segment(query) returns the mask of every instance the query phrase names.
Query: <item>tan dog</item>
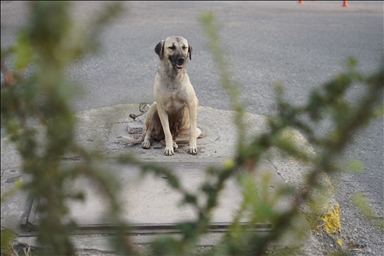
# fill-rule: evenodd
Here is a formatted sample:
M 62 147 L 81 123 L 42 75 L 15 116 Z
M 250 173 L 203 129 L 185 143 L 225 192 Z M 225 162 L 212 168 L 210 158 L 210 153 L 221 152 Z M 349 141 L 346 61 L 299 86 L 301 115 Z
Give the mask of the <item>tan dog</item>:
M 176 137 L 180 135 L 189 135 L 189 153 L 195 155 L 197 152 L 196 138 L 200 136 L 201 131 L 197 126 L 197 112 L 198 100 L 186 70 L 186 65 L 189 55 L 190 61 L 193 50 L 191 46 L 185 38 L 178 36 L 171 36 L 160 42 L 156 45 L 155 50 L 160 59 L 160 64 L 154 82 L 154 95 L 155 101 L 146 114 L 146 129 L 143 133 L 140 138 L 136 140 L 132 138 L 123 136 L 122 137 L 132 143 L 136 144 L 142 142 L 142 147 L 146 149 L 150 147 L 152 138 L 160 141 L 165 138 L 165 147 L 164 154 L 170 156 L 174 154 L 174 148 L 178 147 L 175 141 Z

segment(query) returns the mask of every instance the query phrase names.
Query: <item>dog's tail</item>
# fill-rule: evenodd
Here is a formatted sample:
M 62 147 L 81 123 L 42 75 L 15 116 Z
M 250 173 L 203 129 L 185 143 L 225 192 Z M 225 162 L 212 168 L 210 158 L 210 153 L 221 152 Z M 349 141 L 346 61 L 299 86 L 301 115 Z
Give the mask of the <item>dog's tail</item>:
M 143 132 L 140 137 L 136 139 L 132 137 L 123 136 L 119 136 L 118 138 L 123 140 L 124 141 L 132 144 L 135 145 L 143 142 L 146 134 L 146 132 Z

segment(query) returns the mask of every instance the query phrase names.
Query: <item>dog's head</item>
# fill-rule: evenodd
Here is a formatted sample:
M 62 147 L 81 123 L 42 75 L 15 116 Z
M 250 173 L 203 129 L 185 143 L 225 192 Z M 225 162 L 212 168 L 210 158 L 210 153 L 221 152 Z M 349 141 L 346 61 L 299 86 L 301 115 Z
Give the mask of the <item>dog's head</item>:
M 193 50 L 191 46 L 185 38 L 178 36 L 170 36 L 158 43 L 155 48 L 155 52 L 158 54 L 161 61 L 166 61 L 168 60 L 171 65 L 176 69 L 181 69 L 185 67 L 188 57 L 191 61 L 191 57 Z

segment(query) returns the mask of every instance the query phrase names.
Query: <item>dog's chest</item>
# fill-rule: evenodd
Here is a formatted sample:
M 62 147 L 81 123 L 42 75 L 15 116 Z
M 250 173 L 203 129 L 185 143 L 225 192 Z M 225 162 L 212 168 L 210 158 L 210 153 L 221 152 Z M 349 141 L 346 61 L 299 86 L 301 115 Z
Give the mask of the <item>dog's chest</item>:
M 185 91 L 181 91 L 177 88 L 166 88 L 168 89 L 164 91 L 164 99 L 163 104 L 167 112 L 176 112 L 185 107 L 187 99 Z

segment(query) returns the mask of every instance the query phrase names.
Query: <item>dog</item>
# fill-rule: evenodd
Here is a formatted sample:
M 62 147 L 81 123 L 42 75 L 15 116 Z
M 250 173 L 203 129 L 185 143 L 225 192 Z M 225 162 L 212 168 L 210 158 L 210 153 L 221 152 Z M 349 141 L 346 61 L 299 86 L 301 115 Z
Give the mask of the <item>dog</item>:
M 198 152 L 196 139 L 201 135 L 201 131 L 197 126 L 197 114 L 198 100 L 186 70 L 186 66 L 188 59 L 192 59 L 193 48 L 186 39 L 180 36 L 170 36 L 158 43 L 155 47 L 155 53 L 159 56 L 160 62 L 154 81 L 154 97 L 155 101 L 148 110 L 145 121 L 146 127 L 139 139 L 122 136 L 125 140 L 134 144 L 142 143 L 142 147 L 146 149 L 150 148 L 152 139 L 160 141 L 165 140 L 165 147 L 164 154 L 168 156 L 174 155 L 174 149 L 179 147 L 176 142 L 176 137 L 189 135 L 189 153 L 195 156 Z

